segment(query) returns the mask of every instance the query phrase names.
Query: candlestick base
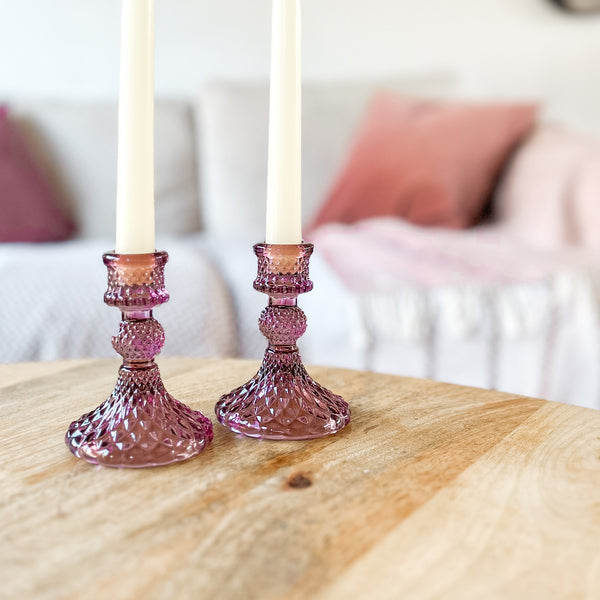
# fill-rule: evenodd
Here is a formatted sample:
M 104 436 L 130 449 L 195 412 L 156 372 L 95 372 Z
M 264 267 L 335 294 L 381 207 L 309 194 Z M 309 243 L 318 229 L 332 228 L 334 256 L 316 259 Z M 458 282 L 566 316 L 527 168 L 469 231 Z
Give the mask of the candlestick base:
M 212 424 L 202 413 L 193 410 L 173 398 L 164 387 L 158 366 L 153 362 L 164 343 L 164 329 L 152 316 L 152 308 L 167 301 L 169 297 L 164 285 L 164 268 L 169 256 L 162 252 L 153 254 L 131 255 L 106 254 L 103 259 L 109 271 L 108 286 L 104 301 L 109 305 L 119 307 L 123 315 L 118 336 L 112 338 L 113 347 L 124 359 L 115 388 L 107 400 L 94 410 L 71 424 L 65 436 L 65 442 L 74 455 L 89 462 L 106 466 L 137 468 L 164 465 L 188 459 L 198 454 L 209 444 L 213 437 Z
M 269 339 L 269 346 L 265 353 L 262 364 L 256 376 L 242 386 L 221 397 L 215 408 L 218 421 L 235 432 L 251 437 L 274 440 L 298 440 L 316 438 L 336 433 L 349 423 L 351 409 L 343 399 L 314 381 L 306 372 L 295 342 L 306 331 L 306 316 L 296 305 L 297 294 L 312 290 L 312 283 L 308 277 L 308 262 L 313 250 L 312 244 L 290 245 L 275 245 L 259 244 L 254 247 L 259 263 L 258 275 L 253 288 L 269 295 L 269 306 L 263 310 L 259 322 L 261 332 Z
M 212 424 L 202 413 L 194 411 L 168 394 L 162 382 L 158 366 L 154 365 L 148 368 L 133 368 L 121 367 L 115 389 L 107 400 L 94 410 L 72 423 L 66 435 L 66 444 L 74 455 L 95 464 L 118 467 L 139 467 L 159 466 L 188 459 L 202 451 L 212 438 Z

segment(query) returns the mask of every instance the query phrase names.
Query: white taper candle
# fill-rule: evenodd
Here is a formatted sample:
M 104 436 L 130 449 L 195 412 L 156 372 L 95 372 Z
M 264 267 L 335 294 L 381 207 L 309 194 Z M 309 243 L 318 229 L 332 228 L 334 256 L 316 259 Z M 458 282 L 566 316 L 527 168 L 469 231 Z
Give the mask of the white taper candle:
M 266 236 L 265 241 L 270 244 L 297 244 L 302 241 L 301 220 L 301 35 L 300 0 L 273 0 L 269 142 Z
M 122 11 L 120 86 L 118 144 L 116 252 L 123 254 L 137 254 L 155 252 L 154 183 L 154 0 L 123 0 Z

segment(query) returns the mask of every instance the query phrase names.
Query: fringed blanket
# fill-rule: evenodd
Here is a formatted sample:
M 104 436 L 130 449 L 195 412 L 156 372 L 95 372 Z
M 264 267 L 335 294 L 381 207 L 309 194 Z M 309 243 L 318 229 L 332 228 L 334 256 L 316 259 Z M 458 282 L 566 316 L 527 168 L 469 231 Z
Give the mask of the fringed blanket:
M 342 281 L 356 304 L 357 328 L 369 353 L 382 341 L 421 342 L 430 345 L 429 369 L 425 376 L 435 378 L 435 342 L 441 331 L 446 338 L 465 339 L 486 327 L 491 338 L 489 387 L 496 387 L 497 353 L 495 349 L 501 339 L 538 336 L 546 338 L 545 371 L 551 370 L 557 326 L 560 319 L 580 320 L 588 327 L 596 327 L 600 294 L 600 260 L 578 250 L 545 250 L 525 245 L 497 227 L 480 227 L 464 231 L 419 228 L 396 219 L 375 219 L 352 225 L 326 225 L 313 232 L 311 239 Z M 547 393 L 548 383 L 541 383 L 539 395 Z

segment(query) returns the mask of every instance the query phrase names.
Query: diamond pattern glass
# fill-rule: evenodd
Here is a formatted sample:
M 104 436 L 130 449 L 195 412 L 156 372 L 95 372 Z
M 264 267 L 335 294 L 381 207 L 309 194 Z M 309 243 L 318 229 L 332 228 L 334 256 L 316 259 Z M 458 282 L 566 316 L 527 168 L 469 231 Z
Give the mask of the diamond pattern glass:
M 136 468 L 158 466 L 185 460 L 198 454 L 209 444 L 213 437 L 212 423 L 201 412 L 195 411 L 173 398 L 166 390 L 154 359 L 164 344 L 165 335 L 162 326 L 153 317 L 151 309 L 169 300 L 169 296 L 164 286 L 164 268 L 169 256 L 164 251 L 152 254 L 130 255 L 105 254 L 103 259 L 108 269 L 108 288 L 104 298 L 107 305 L 119 307 L 123 315 L 118 334 L 112 338 L 113 347 L 123 358 L 116 386 L 107 400 L 94 410 L 71 424 L 64 440 L 73 454 L 92 463 L 106 466 Z
M 258 259 L 258 274 L 254 284 L 255 289 L 269 295 L 269 304 L 260 315 L 259 326 L 269 343 L 259 371 L 251 380 L 221 398 L 214 408 L 219 422 L 235 432 L 251 437 L 275 440 L 297 440 L 315 438 L 336 433 L 349 423 L 351 409 L 343 399 L 314 381 L 303 366 L 296 343 L 306 330 L 307 324 L 305 314 L 297 305 L 297 295 L 312 290 L 312 283 L 309 278 L 309 258 L 313 251 L 312 244 L 290 245 L 256 244 L 254 249 Z

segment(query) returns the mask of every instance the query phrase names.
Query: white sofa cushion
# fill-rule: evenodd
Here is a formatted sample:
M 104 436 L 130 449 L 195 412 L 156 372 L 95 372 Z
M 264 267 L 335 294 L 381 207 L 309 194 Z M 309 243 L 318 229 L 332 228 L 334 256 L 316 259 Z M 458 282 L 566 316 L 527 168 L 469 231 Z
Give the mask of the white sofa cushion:
M 202 218 L 206 229 L 212 234 L 221 236 L 234 235 L 251 244 L 264 239 L 267 174 L 269 89 L 267 83 L 215 83 L 205 87 L 199 99 L 197 126 L 200 145 L 198 153 L 200 164 L 197 171 L 202 174 Z M 309 84 L 303 86 L 303 214 L 305 223 L 312 218 L 342 165 L 358 122 L 375 89 L 389 88 L 411 95 L 426 97 L 447 97 L 454 88 L 454 78 L 447 74 L 367 83 Z
M 111 346 L 111 336 L 118 330 L 119 310 L 107 307 L 102 300 L 106 289 L 107 271 L 102 262 L 102 253 L 106 251 L 109 241 L 105 239 L 90 239 L 48 244 L 0 244 L 0 279 L 11 284 L 0 286 L 0 299 L 3 309 L 3 317 L 0 321 L 0 362 L 10 362 L 90 357 L 118 357 Z M 201 234 L 183 237 L 163 236 L 157 238 L 158 247 L 168 249 L 170 257 L 165 274 L 166 286 L 172 297 L 167 304 L 156 309 L 156 317 L 166 329 L 166 342 L 161 356 L 206 356 L 219 357 L 235 355 L 237 347 L 236 321 L 230 294 L 223 279 L 202 250 Z
M 30 139 L 37 158 L 77 222 L 80 237 L 113 237 L 115 230 L 117 143 L 117 103 L 103 103 L 23 101 L 11 103 L 13 112 L 17 117 L 22 128 Z M 196 231 L 200 228 L 195 167 L 195 144 L 191 110 L 188 104 L 174 102 L 158 102 L 155 113 L 155 160 L 156 220 L 158 233 L 177 234 Z

